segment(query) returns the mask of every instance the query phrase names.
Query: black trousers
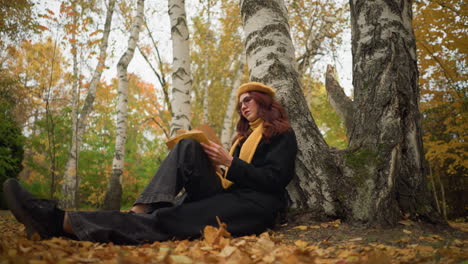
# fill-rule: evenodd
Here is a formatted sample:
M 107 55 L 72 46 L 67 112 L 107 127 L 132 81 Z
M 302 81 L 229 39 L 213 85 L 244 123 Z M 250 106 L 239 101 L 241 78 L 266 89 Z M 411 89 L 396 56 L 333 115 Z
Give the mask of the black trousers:
M 158 223 L 156 213 L 151 205 L 160 203 L 175 204 L 175 196 L 184 188 L 186 192 L 185 202 L 200 200 L 214 195 L 223 192 L 220 181 L 200 144 L 190 138 L 181 141 L 171 150 L 150 182 L 134 204 L 140 203 L 150 205 L 147 214 L 136 214 L 113 211 L 81 212 L 67 212 L 73 230 L 79 239 L 100 242 L 112 242 L 120 244 L 137 244 L 159 240 L 166 240 L 171 238 L 171 234 L 165 233 L 162 229 L 157 227 Z
M 163 202 L 175 204 L 174 198 L 184 187 L 188 196 L 181 204 L 149 211 L 145 213 L 125 213 L 117 211 L 97 211 L 93 212 L 77 211 L 67 212 L 72 229 L 79 240 L 98 242 L 112 242 L 116 244 L 138 244 L 175 239 L 197 238 L 202 234 L 203 228 L 207 225 L 217 226 L 217 217 L 227 224 L 228 231 L 235 235 L 248 235 L 263 232 L 275 219 L 279 202 L 275 196 L 256 192 L 248 189 L 235 190 L 235 188 L 224 190 L 208 158 L 198 142 L 191 140 L 182 140 L 174 148 L 163 162 L 157 172 L 136 202 L 151 205 Z
M 190 139 L 184 139 L 177 144 L 162 163 L 160 167 L 147 186 L 134 204 L 138 203 L 151 205 L 159 203 L 172 204 L 176 204 L 175 197 L 184 187 L 186 192 L 185 201 L 197 201 L 214 195 L 223 191 L 219 178 L 215 173 L 213 166 L 199 143 Z M 150 206 L 148 213 L 153 210 Z

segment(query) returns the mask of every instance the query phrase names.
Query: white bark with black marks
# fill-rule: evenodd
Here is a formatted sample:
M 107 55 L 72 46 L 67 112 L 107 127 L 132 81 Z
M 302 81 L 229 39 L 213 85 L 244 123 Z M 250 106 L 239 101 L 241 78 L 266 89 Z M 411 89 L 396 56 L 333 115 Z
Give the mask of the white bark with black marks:
M 79 184 L 78 165 L 78 139 L 77 135 L 78 131 L 78 112 L 79 90 L 79 83 L 80 85 L 78 66 L 78 61 L 77 46 L 75 41 L 71 45 L 72 49 L 73 71 L 72 96 L 72 110 L 71 114 L 72 122 L 72 139 L 70 149 L 68 154 L 68 158 L 65 170 L 65 179 L 71 180 L 74 176 L 75 180 L 70 184 L 74 184 L 75 190 L 74 197 L 71 198 L 75 200 L 73 207 L 78 207 L 78 188 Z M 77 25 L 78 16 L 74 16 L 73 23 Z M 75 31 L 72 35 L 75 40 L 76 38 L 76 34 Z M 77 12 L 75 7 L 73 12 Z
M 430 194 L 427 189 L 420 121 L 421 117 L 418 106 L 419 97 L 418 76 L 415 41 L 412 25 L 411 1 L 383 0 L 370 1 L 358 0 L 350 0 L 351 11 L 353 68 L 354 104 L 353 124 L 349 132 L 349 150 L 341 156 L 344 175 L 342 186 L 347 187 L 340 195 L 349 218 L 354 221 L 366 223 L 393 224 L 401 218 L 403 214 L 409 214 L 412 218 L 421 217 L 431 221 L 438 221 L 430 202 Z
M 108 189 L 105 195 L 103 209 L 106 210 L 119 210 L 121 201 L 122 189 L 122 179 L 124 167 L 125 149 L 127 124 L 128 92 L 128 88 L 127 69 L 130 62 L 133 58 L 135 50 L 139 37 L 143 21 L 144 11 L 144 0 L 138 0 L 137 5 L 136 15 L 133 23 L 128 41 L 128 45 L 127 49 L 121 57 L 117 65 L 118 75 L 118 92 L 117 115 L 117 132 L 115 146 L 115 151 L 112 166 L 112 174 L 108 185 Z
M 371 1 L 357 0 L 351 2 L 354 102 L 337 93 L 329 95 L 342 109 L 342 115 L 350 128 L 348 133 L 350 140 L 349 149 L 341 151 L 330 149 L 324 141 L 308 109 L 303 95 L 296 65 L 284 3 L 280 0 L 261 1 L 257 0 L 243 0 L 240 5 L 246 39 L 245 46 L 251 81 L 258 81 L 278 89 L 277 96 L 286 108 L 297 137 L 299 150 L 296 162 L 296 175 L 288 189 L 294 205 L 311 209 L 316 215 L 341 217 L 349 221 L 373 225 L 394 225 L 404 214 L 436 223 L 440 220 L 430 203 L 430 194 L 426 187 L 425 172 L 418 101 L 419 97 L 415 42 L 411 21 L 411 1 L 377 0 Z M 346 110 L 344 104 L 352 105 Z
M 296 161 L 296 176 L 288 187 L 289 194 L 294 206 L 311 208 L 318 214 L 335 215 L 337 208 L 333 196 L 333 186 L 338 173 L 328 148 L 308 109 L 307 104 L 303 95 L 291 38 L 286 9 L 282 0 L 259 1 L 255 0 L 245 0 L 240 2 L 241 14 L 244 28 L 246 53 L 250 79 L 277 88 L 277 97 L 287 110 L 293 128 L 297 137 L 299 151 Z
M 64 183 L 62 186 L 62 198 L 60 201 L 62 208 L 77 208 L 77 193 L 79 188 L 80 180 L 77 174 L 77 170 L 78 154 L 80 150 L 80 146 L 85 129 L 86 129 L 87 119 L 92 110 L 98 85 L 105 67 L 105 61 L 107 57 L 107 50 L 113 13 L 115 4 L 115 0 L 109 0 L 108 8 L 106 13 L 106 17 L 103 31 L 103 35 L 99 53 L 98 62 L 94 71 L 89 87 L 88 93 L 75 125 L 73 129 L 76 134 L 72 137 L 74 138 L 69 151 L 69 156 L 65 168 Z
M 189 116 L 191 112 L 190 93 L 192 85 L 192 81 L 190 63 L 189 36 L 188 26 L 186 21 L 185 2 L 184 0 L 169 0 L 168 3 L 169 7 L 168 11 L 170 19 L 173 54 L 172 93 L 171 103 L 173 112 L 172 115 L 173 117 L 171 123 L 170 135 L 174 136 L 178 129 L 190 129 L 190 118 Z

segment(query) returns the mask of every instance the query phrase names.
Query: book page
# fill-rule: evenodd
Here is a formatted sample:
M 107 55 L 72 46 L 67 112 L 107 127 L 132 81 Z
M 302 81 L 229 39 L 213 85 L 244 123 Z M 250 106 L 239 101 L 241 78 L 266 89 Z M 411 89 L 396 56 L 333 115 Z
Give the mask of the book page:
M 195 129 L 188 131 L 184 131 L 180 134 L 170 139 L 166 143 L 169 149 L 172 149 L 179 141 L 183 139 L 188 138 L 195 140 L 198 142 L 205 143 L 209 143 L 209 139 L 217 144 L 221 144 L 220 141 L 215 132 L 208 124 L 205 124 Z

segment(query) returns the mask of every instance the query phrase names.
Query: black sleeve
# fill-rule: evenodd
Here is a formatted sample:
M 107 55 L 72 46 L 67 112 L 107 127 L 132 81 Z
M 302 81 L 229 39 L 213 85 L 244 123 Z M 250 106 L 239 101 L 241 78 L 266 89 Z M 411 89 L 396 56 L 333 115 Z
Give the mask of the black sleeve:
M 258 191 L 269 192 L 273 192 L 282 191 L 290 181 L 294 175 L 294 166 L 297 150 L 297 142 L 293 131 L 292 130 L 271 138 L 270 142 L 265 144 L 268 149 L 264 154 L 265 156 L 260 165 L 255 166 L 253 161 L 252 165 L 236 157 L 233 160 L 226 177 L 231 181 L 238 184 Z M 260 157 L 256 157 L 258 149 L 253 158 L 254 160 Z

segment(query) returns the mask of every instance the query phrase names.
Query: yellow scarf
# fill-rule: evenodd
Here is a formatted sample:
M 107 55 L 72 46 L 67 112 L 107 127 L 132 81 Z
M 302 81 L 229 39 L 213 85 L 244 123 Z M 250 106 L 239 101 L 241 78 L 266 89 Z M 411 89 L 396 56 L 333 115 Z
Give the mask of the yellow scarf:
M 239 156 L 240 159 L 248 163 L 250 163 L 262 138 L 264 128 L 263 127 L 263 119 L 259 118 L 253 122 L 249 122 L 250 128 L 252 132 L 245 141 L 241 148 Z M 233 183 L 226 178 L 229 168 L 227 168 L 224 174 L 217 172 L 218 177 L 220 177 L 223 188 L 226 189 L 230 187 Z M 239 136 L 233 144 L 230 150 L 230 155 L 232 156 L 237 146 L 242 138 Z

